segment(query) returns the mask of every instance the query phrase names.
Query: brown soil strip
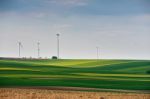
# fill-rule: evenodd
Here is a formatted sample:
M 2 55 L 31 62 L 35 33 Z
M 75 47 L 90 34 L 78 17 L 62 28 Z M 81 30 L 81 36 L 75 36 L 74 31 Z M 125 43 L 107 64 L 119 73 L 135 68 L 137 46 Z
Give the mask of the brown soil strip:
M 67 89 L 63 89 L 66 91 L 60 90 L 40 89 L 39 88 L 35 89 L 29 88 L 31 89 L 27 88 L 26 89 L 24 88 L 0 88 L 0 99 L 150 99 L 150 94 L 146 94 L 140 93 L 142 94 L 136 93 L 123 93 L 107 92 L 91 92 L 75 91 L 67 91 L 65 90 Z
M 114 89 L 109 89 L 95 88 L 91 88 L 77 87 L 69 87 L 55 86 L 34 86 L 36 87 L 33 86 L 31 87 L 3 87 L 6 88 L 10 88 L 25 89 L 37 89 L 46 90 L 44 89 L 49 90 L 56 90 L 71 91 L 82 91 L 97 92 L 118 92 L 121 93 L 119 92 L 130 93 L 149 93 L 150 95 L 150 90 L 128 90 Z

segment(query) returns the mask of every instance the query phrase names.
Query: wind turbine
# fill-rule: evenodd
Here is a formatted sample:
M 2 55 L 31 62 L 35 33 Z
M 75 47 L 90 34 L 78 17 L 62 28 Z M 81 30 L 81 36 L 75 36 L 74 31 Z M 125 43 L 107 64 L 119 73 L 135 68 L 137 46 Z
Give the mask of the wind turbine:
M 97 61 L 99 58 L 99 47 L 96 47 L 97 53 Z
M 21 49 L 23 46 L 21 42 L 18 42 L 19 52 L 19 59 L 21 56 Z
M 59 60 L 59 38 L 60 34 L 58 34 L 60 33 L 56 34 L 57 38 L 57 57 Z
M 37 42 L 37 46 L 38 58 L 40 58 L 40 42 Z

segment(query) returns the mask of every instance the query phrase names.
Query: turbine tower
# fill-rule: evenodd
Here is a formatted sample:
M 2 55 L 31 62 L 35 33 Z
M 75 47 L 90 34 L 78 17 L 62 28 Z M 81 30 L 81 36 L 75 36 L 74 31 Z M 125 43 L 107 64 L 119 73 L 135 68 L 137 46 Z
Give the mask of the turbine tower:
M 97 51 L 97 61 L 99 58 L 99 47 L 96 47 Z
M 19 59 L 21 56 L 21 48 L 23 47 L 21 42 L 18 42 L 19 47 L 18 45 L 19 49 Z
M 60 33 L 56 34 L 57 38 L 57 57 L 59 60 L 59 38 L 60 34 L 58 34 Z
M 38 58 L 40 58 L 40 42 L 37 42 L 37 53 L 38 51 L 37 55 L 38 53 Z

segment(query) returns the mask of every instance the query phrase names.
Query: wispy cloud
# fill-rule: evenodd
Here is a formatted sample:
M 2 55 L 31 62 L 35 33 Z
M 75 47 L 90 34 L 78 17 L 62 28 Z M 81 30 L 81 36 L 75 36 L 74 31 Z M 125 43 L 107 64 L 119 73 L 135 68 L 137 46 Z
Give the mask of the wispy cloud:
M 150 21 L 150 14 L 142 14 L 144 15 L 139 15 L 134 17 L 134 18 L 135 21 L 139 21 L 143 23 L 144 22 L 145 23 L 149 23 Z
M 54 4 L 58 4 L 66 6 L 84 6 L 88 4 L 88 1 L 87 3 L 88 0 L 46 0 L 46 2 L 53 3 Z
M 59 33 L 60 32 L 65 32 L 71 28 L 72 28 L 72 25 L 71 24 L 63 23 L 61 24 L 56 24 L 52 25 L 52 28 L 50 28 Z

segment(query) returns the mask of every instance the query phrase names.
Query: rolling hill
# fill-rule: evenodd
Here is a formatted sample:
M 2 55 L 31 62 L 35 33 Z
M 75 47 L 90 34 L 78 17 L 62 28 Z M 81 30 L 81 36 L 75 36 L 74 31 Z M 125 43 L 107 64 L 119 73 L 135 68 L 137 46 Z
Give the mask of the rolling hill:
M 114 89 L 135 90 L 150 90 L 150 74 L 147 73 L 150 69 L 150 60 L 94 60 L 82 59 L 84 60 L 78 59 L 74 60 L 72 59 L 50 60 L 32 60 L 26 59 L 28 60 L 13 59 L 15 60 L 7 59 L 1 59 L 0 62 L 0 85 L 1 87 L 16 86 L 54 86 L 75 87 L 80 87 L 93 88 Z

